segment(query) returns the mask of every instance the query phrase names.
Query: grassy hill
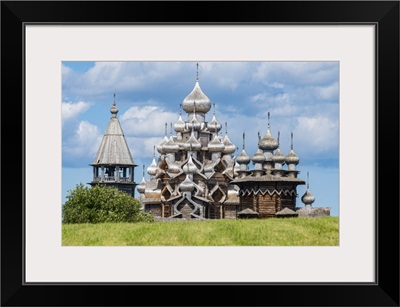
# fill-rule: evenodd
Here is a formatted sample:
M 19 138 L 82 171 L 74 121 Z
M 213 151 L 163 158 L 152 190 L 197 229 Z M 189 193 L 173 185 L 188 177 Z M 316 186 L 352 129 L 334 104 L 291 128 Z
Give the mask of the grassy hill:
M 62 224 L 62 246 L 69 246 L 339 246 L 339 217 L 321 217 L 319 218 L 299 218 L 236 220 L 214 220 L 138 223 L 115 223 L 93 224 Z

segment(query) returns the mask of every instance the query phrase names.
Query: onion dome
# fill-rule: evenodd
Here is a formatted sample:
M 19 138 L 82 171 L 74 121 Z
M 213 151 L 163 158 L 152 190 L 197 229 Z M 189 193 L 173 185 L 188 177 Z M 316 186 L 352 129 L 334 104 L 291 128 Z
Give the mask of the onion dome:
M 222 127 L 219 123 L 216 118 L 215 111 L 215 102 L 214 105 L 214 111 L 213 115 L 212 120 L 208 123 L 207 128 L 210 132 L 218 132 L 220 131 Z
M 310 205 L 315 201 L 315 197 L 313 195 L 308 188 L 304 194 L 301 199 L 304 204 L 306 205 Z
M 237 160 L 236 158 L 237 163 L 242 164 L 248 164 L 250 162 L 250 158 L 247 154 L 245 150 L 243 149 L 241 153 L 237 158 Z
M 243 138 L 242 151 L 240 155 L 236 158 L 237 163 L 242 164 L 248 164 L 250 162 L 250 158 L 247 154 L 245 150 L 245 134 L 243 131 Z
M 265 161 L 265 157 L 263 153 L 262 153 L 260 149 L 259 148 L 253 156 L 252 155 L 252 160 L 254 164 L 258 163 L 260 164 L 264 162 Z
M 189 121 L 187 125 L 189 130 L 193 129 L 197 131 L 201 129 L 202 126 L 200 122 L 197 118 L 195 114 L 195 112 L 192 119 L 190 122 Z
M 208 143 L 208 150 L 211 152 L 222 152 L 225 148 L 224 144 L 222 143 L 221 142 L 217 134 L 216 134 L 211 142 Z
M 183 167 L 183 171 L 187 174 L 193 174 L 197 172 L 198 170 L 198 169 L 194 163 L 190 154 L 189 157 L 188 161 Z
M 200 87 L 198 77 L 198 63 L 197 66 L 197 72 L 196 81 L 195 85 L 193 89 L 189 94 L 189 95 L 185 97 L 182 103 L 182 106 L 184 110 L 188 113 L 192 113 L 196 111 L 200 113 L 207 113 L 211 108 L 211 102 L 209 98 L 204 94 Z
M 137 187 L 137 191 L 141 194 L 143 194 L 145 192 L 146 184 L 145 178 L 143 177 L 142 181 L 140 183 Z
M 223 143 L 225 147 L 223 151 L 224 154 L 231 154 L 235 152 L 236 148 L 236 147 L 230 140 L 227 134 L 226 134 L 224 138 Z
M 162 151 L 166 153 L 175 153 L 179 151 L 179 145 L 175 143 L 173 139 L 172 134 L 171 135 L 169 139 L 162 147 Z
M 185 123 L 182 119 L 181 114 L 180 114 L 178 119 L 176 123 L 174 125 L 174 130 L 177 132 L 184 132 L 185 130 Z
M 240 166 L 236 160 L 234 167 L 234 171 L 236 174 L 239 170 L 240 172 Z
M 157 171 L 157 165 L 155 159 L 155 146 L 153 149 L 153 158 L 152 162 L 148 168 L 147 169 L 148 174 L 152 176 L 156 175 Z
M 147 169 L 148 174 L 152 176 L 156 175 L 157 171 L 157 165 L 155 161 L 155 158 L 153 158 L 153 160 L 149 167 Z
M 162 148 L 164 144 L 166 144 L 168 142 L 167 131 L 167 123 L 165 123 L 165 132 L 163 141 L 157 146 L 157 151 L 161 154 L 163 154 L 164 153 Z
M 298 156 L 297 156 L 293 150 L 293 133 L 291 133 L 291 149 L 288 155 L 286 155 L 285 160 L 286 163 L 288 164 L 292 164 L 296 165 L 298 164 L 300 160 Z
M 142 180 L 138 186 L 137 187 L 137 191 L 141 194 L 143 194 L 145 192 L 146 184 L 145 178 L 144 175 L 144 171 L 145 165 L 143 165 L 143 175 Z
M 305 193 L 304 194 L 301 199 L 304 204 L 306 205 L 310 205 L 315 201 L 315 197 L 314 196 L 310 191 L 309 187 L 309 183 L 307 183 L 307 188 Z M 308 178 L 309 178 L 309 174 L 307 171 L 307 182 L 309 181 Z
M 198 151 L 200 150 L 202 146 L 200 142 L 198 141 L 194 135 L 193 128 L 191 134 L 191 135 L 187 141 L 183 144 L 184 149 L 188 151 Z
M 116 99 L 116 95 L 114 92 L 114 101 L 112 106 L 110 110 L 110 111 L 112 115 L 112 117 L 117 117 L 117 113 L 119 112 L 118 107 L 117 109 L 116 104 L 115 97 Z
M 281 143 L 279 142 L 280 136 L 280 132 L 278 132 L 278 147 L 274 154 L 272 158 L 272 161 L 276 163 L 282 164 L 284 163 L 286 158 L 285 157 L 283 153 L 280 150 L 279 144 Z
M 268 111 L 268 127 L 267 131 L 265 135 L 258 143 L 258 147 L 263 150 L 273 150 L 277 149 L 278 145 L 278 143 L 273 137 L 271 134 L 270 129 L 270 114 Z
M 225 149 L 223 151 L 224 154 L 231 154 L 235 152 L 236 148 L 236 147 L 230 140 L 228 136 L 227 125 L 226 121 L 225 123 L 225 127 L 226 131 L 225 136 L 223 142 Z
M 193 191 L 194 187 L 194 183 L 193 182 L 189 177 L 189 175 L 186 175 L 186 177 L 184 181 L 179 185 L 179 188 L 181 192 L 189 192 Z
M 286 158 L 282 152 L 278 149 L 274 154 L 272 158 L 272 160 L 273 162 L 283 164 L 286 160 Z

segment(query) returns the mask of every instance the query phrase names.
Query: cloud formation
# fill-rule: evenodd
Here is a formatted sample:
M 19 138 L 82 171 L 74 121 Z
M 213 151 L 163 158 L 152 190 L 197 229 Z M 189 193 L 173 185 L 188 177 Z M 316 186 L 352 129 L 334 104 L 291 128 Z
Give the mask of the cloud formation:
M 62 102 L 62 120 L 63 126 L 65 122 L 70 120 L 75 119 L 81 114 L 88 110 L 90 106 L 91 105 L 83 101 L 80 101 L 76 102 Z

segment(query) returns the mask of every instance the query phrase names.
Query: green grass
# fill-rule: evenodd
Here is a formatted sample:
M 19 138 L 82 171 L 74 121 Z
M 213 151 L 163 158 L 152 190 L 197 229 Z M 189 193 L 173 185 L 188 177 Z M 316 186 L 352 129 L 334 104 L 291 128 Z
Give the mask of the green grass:
M 321 217 L 319 218 L 300 218 L 241 220 L 214 220 L 146 223 L 115 223 L 93 224 L 62 224 L 62 246 L 337 246 L 339 242 L 339 224 L 338 217 Z

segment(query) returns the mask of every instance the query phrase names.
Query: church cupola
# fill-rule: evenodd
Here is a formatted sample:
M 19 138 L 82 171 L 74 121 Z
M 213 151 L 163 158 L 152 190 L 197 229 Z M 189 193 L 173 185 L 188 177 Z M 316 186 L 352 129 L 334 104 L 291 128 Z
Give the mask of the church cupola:
M 199 83 L 198 72 L 198 62 L 197 64 L 196 82 L 193 89 L 184 99 L 182 103 L 183 110 L 190 114 L 195 112 L 202 113 L 204 119 L 204 114 L 208 112 L 211 108 L 211 103 L 210 99 L 206 96 L 200 87 Z
M 265 135 L 258 143 L 258 147 L 263 150 L 269 152 L 271 152 L 278 148 L 278 143 L 273 137 L 271 134 L 270 127 L 270 112 L 268 112 L 268 126 L 267 131 Z
M 282 167 L 285 162 L 285 157 L 283 154 L 280 150 L 280 133 L 278 130 L 278 137 L 277 141 L 278 143 L 278 147 L 273 156 L 272 159 L 274 163 L 274 174 L 279 177 L 283 175 L 284 171 L 283 173 Z
M 225 121 L 225 126 L 226 130 L 225 135 L 223 142 L 224 146 L 223 154 L 228 155 L 230 155 L 234 153 L 236 149 L 236 147 L 231 141 L 229 138 L 228 133 L 227 124 Z
M 145 164 L 144 166 L 143 164 L 143 171 L 142 180 L 138 186 L 137 185 L 137 190 L 140 194 L 144 194 L 145 192 L 146 185 L 146 181 L 144 175 Z
M 219 123 L 216 118 L 215 111 L 215 102 L 214 105 L 214 111 L 212 119 L 208 124 L 207 127 L 208 131 L 212 132 L 214 134 L 218 134 L 222 127 Z
M 295 153 L 293 149 L 293 131 L 291 134 L 291 149 L 288 155 L 286 155 L 285 160 L 285 161 L 288 166 L 288 170 L 290 171 L 294 171 L 296 170 L 296 166 L 299 162 L 300 160 L 298 156 Z
M 315 197 L 314 196 L 311 192 L 309 188 L 309 174 L 307 171 L 307 187 L 306 191 L 302 197 L 301 199 L 303 203 L 304 203 L 306 207 L 309 206 L 311 206 L 314 201 L 315 201 Z
M 177 133 L 177 138 L 178 140 L 182 140 L 182 133 L 185 132 L 185 127 L 186 125 L 182 118 L 181 114 L 181 110 L 179 113 L 179 117 L 177 121 L 174 125 L 174 129 Z
M 155 145 L 153 148 L 153 158 L 152 162 L 148 168 L 147 169 L 148 174 L 153 177 L 154 176 L 157 174 L 157 166 L 155 158 Z
M 179 150 L 179 145 L 175 143 L 174 139 L 173 141 L 172 130 L 172 124 L 171 122 L 171 127 L 170 136 L 169 140 L 163 145 L 162 146 L 162 151 L 167 154 L 173 154 L 178 152 Z
M 266 158 L 263 167 L 266 170 L 271 170 L 273 167 L 273 163 L 272 159 L 273 155 L 273 151 L 278 148 L 278 143 L 272 135 L 271 133 L 270 126 L 270 112 L 268 112 L 268 124 L 267 131 L 263 138 L 259 140 L 258 145 L 259 148 L 263 150 L 265 158 Z
M 238 156 L 236 160 L 237 162 L 240 166 L 240 170 L 241 176 L 245 176 L 245 172 L 246 174 L 248 170 L 248 165 L 251 159 L 250 158 L 246 152 L 245 149 L 245 132 L 243 132 L 243 140 L 242 151 L 240 155 Z
M 167 133 L 167 123 L 165 123 L 165 129 L 164 138 L 162 142 L 157 146 L 157 150 L 160 154 L 164 154 L 163 149 L 163 145 L 167 143 L 169 139 L 168 140 Z

